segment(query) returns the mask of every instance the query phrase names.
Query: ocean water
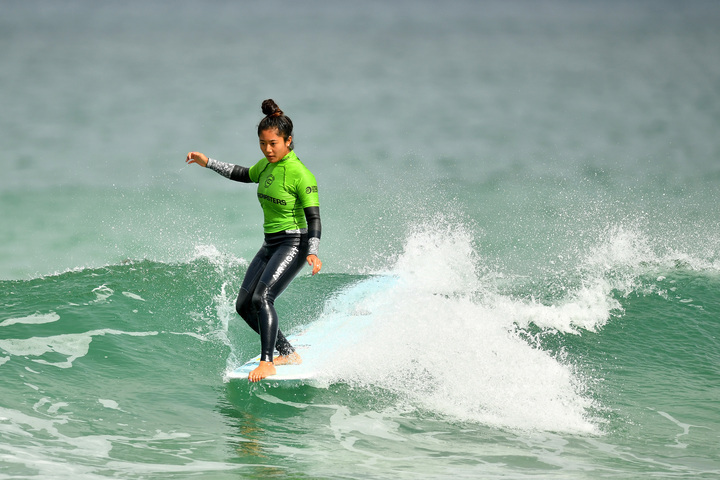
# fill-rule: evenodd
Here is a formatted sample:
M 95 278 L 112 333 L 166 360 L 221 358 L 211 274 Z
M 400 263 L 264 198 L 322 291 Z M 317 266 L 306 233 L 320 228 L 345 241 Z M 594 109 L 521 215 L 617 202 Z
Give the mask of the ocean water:
M 473 478 L 719 478 L 720 472 L 720 4 L 713 1 L 325 1 L 1 1 L 0 13 L 0 479 Z M 255 132 L 264 98 L 274 98 L 295 123 L 296 152 L 319 179 L 323 228 L 321 275 L 301 274 L 276 303 L 284 332 L 298 334 L 318 322 L 364 326 L 349 338 L 339 335 L 318 384 L 289 387 L 224 380 L 225 373 L 259 351 L 258 337 L 235 315 L 233 303 L 248 263 L 261 243 L 261 215 L 253 189 L 183 162 L 187 151 L 198 150 L 221 160 L 249 166 L 261 157 Z

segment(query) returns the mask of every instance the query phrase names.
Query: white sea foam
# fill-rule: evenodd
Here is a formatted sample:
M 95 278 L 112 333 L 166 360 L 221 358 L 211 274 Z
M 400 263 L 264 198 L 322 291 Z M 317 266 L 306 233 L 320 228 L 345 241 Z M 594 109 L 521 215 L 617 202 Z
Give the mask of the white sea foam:
M 48 353 L 56 353 L 65 357 L 64 361 L 51 362 L 41 358 L 31 358 L 34 362 L 42 364 L 55 366 L 61 368 L 70 368 L 75 360 L 88 354 L 90 344 L 95 336 L 114 335 L 147 336 L 157 335 L 159 332 L 127 332 L 110 329 L 101 329 L 75 334 L 65 334 L 43 337 L 33 337 L 25 339 L 0 339 L 0 348 L 12 356 L 40 357 Z
M 472 237 L 462 228 L 438 229 L 434 227 L 413 231 L 390 274 L 398 280 L 368 293 L 359 301 L 352 292 L 365 287 L 354 287 L 334 301 L 334 308 L 328 308 L 327 321 L 350 315 L 360 301 L 369 327 L 351 340 L 344 340 L 345 351 L 332 355 L 332 364 L 325 367 L 336 379 L 356 384 L 377 387 L 394 392 L 403 402 L 458 419 L 520 429 L 595 433 L 599 429 L 588 414 L 593 402 L 583 394 L 584 385 L 573 366 L 530 344 L 517 334 L 518 323 L 536 322 L 558 330 L 571 330 L 581 324 L 594 328 L 615 304 L 602 295 L 602 288 L 577 293 L 575 303 L 568 301 L 565 305 L 545 306 L 492 293 L 492 285 L 478 275 L 477 256 L 471 246 Z M 345 312 L 335 304 L 347 302 Z
M 222 273 L 227 268 L 234 268 L 240 265 L 246 265 L 248 264 L 247 260 L 222 252 L 214 245 L 194 245 L 194 251 L 190 259 L 192 261 L 203 259 L 208 261 Z
M 222 253 L 218 250 L 216 246 L 212 245 L 195 245 L 194 250 L 193 259 L 205 258 L 211 261 L 220 261 L 222 258 Z
M 129 298 L 130 298 L 141 301 L 145 301 L 145 299 L 144 299 L 138 295 L 130 292 L 122 292 L 123 295 Z
M 114 290 L 108 287 L 107 285 L 103 284 L 93 289 L 92 292 L 96 294 L 96 299 L 89 303 L 103 303 L 110 297 L 114 294 Z
M 3 327 L 15 324 L 42 324 L 54 322 L 60 319 L 60 317 L 57 313 L 53 312 L 48 312 L 50 313 L 42 314 L 38 313 L 24 317 L 16 318 L 10 318 L 0 322 L 0 327 Z
M 68 405 L 62 402 L 53 404 L 48 398 L 42 398 L 33 407 L 35 415 L 0 406 L 0 418 L 4 433 L 28 441 L 24 444 L 17 442 L 4 443 L 0 452 L 5 460 L 11 460 L 11 464 L 24 466 L 38 478 L 102 478 L 107 467 L 122 472 L 124 477 L 132 477 L 140 474 L 158 477 L 167 476 L 169 472 L 209 472 L 235 469 L 235 465 L 219 462 L 186 460 L 186 449 L 176 454 L 180 460 L 177 464 L 155 463 L 141 464 L 131 461 L 121 461 L 111 457 L 111 452 L 116 445 L 132 445 L 137 449 L 153 451 L 160 442 L 191 438 L 191 434 L 177 431 L 166 432 L 159 430 L 132 436 L 92 434 L 84 435 L 66 435 L 63 426 L 73 421 L 70 413 L 61 413 Z M 105 408 L 116 409 L 118 405 L 109 400 L 98 400 Z M 108 461 L 100 467 L 95 465 L 100 459 Z M 87 465 L 77 459 L 88 459 Z M 67 462 L 70 455 L 75 462 Z
M 118 403 L 116 401 L 109 399 L 98 399 L 98 402 L 103 405 L 103 407 L 110 409 L 119 410 L 121 410 Z

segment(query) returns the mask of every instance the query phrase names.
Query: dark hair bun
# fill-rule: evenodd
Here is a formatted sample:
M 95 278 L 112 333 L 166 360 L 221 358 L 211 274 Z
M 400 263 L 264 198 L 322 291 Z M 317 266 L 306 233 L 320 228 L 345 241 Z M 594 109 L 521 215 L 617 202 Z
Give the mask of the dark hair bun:
M 267 116 L 282 116 L 283 112 L 278 106 L 272 99 L 267 99 L 262 102 L 262 112 Z
M 283 113 L 283 112 L 272 99 L 268 99 L 262 102 L 262 111 L 266 116 L 262 119 L 258 125 L 258 135 L 259 137 L 263 131 L 270 130 L 277 130 L 277 134 L 287 141 L 293 136 L 293 124 L 291 119 Z M 293 151 L 294 145 L 291 139 L 290 142 L 289 149 Z

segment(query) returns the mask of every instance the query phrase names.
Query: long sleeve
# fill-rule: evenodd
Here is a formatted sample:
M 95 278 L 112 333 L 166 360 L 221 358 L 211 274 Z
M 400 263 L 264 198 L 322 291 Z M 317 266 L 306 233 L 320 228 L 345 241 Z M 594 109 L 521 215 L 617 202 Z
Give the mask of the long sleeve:
M 218 161 L 211 158 L 208 159 L 207 167 L 225 177 L 232 180 L 244 183 L 252 183 L 249 174 L 249 168 Z
M 321 224 L 319 207 L 305 207 L 304 211 L 308 227 L 309 245 L 309 255 L 317 255 L 319 251 L 319 247 L 321 234 Z

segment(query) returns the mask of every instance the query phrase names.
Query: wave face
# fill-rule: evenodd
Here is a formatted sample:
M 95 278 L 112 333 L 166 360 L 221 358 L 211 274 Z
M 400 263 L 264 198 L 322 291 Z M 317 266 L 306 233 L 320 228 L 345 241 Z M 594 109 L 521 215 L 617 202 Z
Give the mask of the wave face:
M 0 337 L 3 400 L 0 429 L 6 466 L 22 475 L 54 475 L 60 469 L 99 475 L 108 470 L 129 477 L 172 472 L 175 467 L 184 472 L 234 471 L 241 468 L 226 456 L 228 445 L 236 444 L 241 460 L 263 455 L 268 465 L 282 460 L 309 475 L 331 473 L 305 464 L 330 448 L 341 449 L 340 463 L 354 461 L 357 455 L 377 457 L 385 468 L 392 468 L 398 457 L 387 455 L 387 447 L 403 456 L 420 447 L 440 455 L 450 454 L 448 436 L 458 437 L 459 445 L 488 461 L 497 453 L 479 453 L 490 442 L 505 455 L 518 455 L 516 442 L 529 442 L 534 453 L 520 455 L 541 462 L 538 450 L 560 442 L 557 450 L 579 462 L 608 457 L 621 470 L 626 455 L 611 448 L 639 452 L 644 441 L 665 443 L 675 449 L 710 449 L 718 409 L 711 386 L 718 372 L 716 332 L 720 277 L 715 267 L 691 268 L 692 262 L 653 257 L 637 234 L 616 229 L 562 280 L 555 271 L 555 284 L 503 276 L 489 268 L 473 248 L 473 238 L 460 226 L 415 227 L 391 267 L 376 274 L 301 276 L 276 303 L 287 331 L 298 333 L 325 324 L 334 332 L 325 346 L 320 385 L 284 389 L 222 381 L 223 374 L 257 352 L 258 339 L 235 315 L 232 304 L 247 263 L 204 246 L 189 262 L 174 264 L 142 261 L 27 280 L 2 282 Z M 298 431 L 303 452 L 288 460 L 280 437 Z

